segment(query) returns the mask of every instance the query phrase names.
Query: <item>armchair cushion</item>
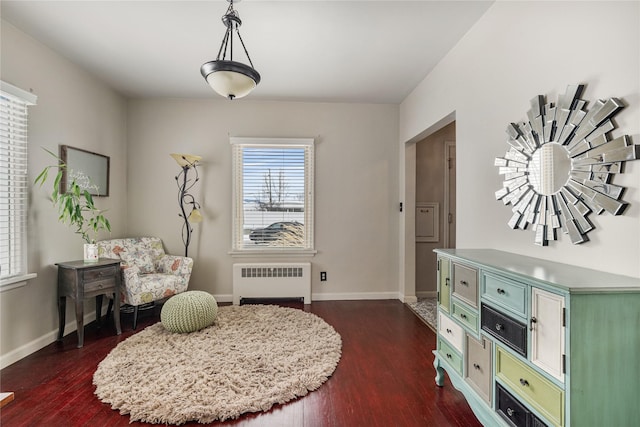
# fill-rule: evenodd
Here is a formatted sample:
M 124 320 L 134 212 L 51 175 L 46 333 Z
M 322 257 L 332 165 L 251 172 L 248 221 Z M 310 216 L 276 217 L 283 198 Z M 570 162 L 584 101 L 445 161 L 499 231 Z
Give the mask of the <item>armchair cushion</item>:
M 153 237 L 142 237 L 105 240 L 98 242 L 100 257 L 118 258 L 122 260 L 122 281 L 121 292 L 122 302 L 135 306 L 167 298 L 187 290 L 193 263 L 192 258 L 165 254 L 161 239 Z

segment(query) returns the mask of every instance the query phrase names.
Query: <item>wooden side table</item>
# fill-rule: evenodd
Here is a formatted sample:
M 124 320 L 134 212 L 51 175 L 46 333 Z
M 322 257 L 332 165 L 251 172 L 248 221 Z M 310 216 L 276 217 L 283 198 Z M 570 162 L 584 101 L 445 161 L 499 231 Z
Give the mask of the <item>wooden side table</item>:
M 114 295 L 114 318 L 117 334 L 121 335 L 120 310 L 121 259 L 100 258 L 97 262 L 85 262 L 81 260 L 57 263 L 58 269 L 58 298 L 59 326 L 58 341 L 62 340 L 64 333 L 66 310 L 66 296 L 75 299 L 75 305 L 78 341 L 77 348 L 83 347 L 84 330 L 84 299 L 96 296 L 96 320 L 100 323 L 103 295 Z

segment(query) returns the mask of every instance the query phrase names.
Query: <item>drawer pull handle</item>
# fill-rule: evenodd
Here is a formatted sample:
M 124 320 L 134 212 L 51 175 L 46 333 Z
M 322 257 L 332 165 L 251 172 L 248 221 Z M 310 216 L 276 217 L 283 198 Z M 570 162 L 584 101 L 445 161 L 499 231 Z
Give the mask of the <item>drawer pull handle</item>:
M 463 313 L 461 313 L 460 316 L 461 318 L 466 320 L 467 319 L 467 315 Z
M 530 320 L 530 330 L 533 330 L 534 328 L 534 323 L 537 323 L 537 321 L 536 317 L 532 317 Z
M 446 330 L 447 333 L 451 334 L 452 332 L 452 330 L 448 328 Z
M 506 412 L 509 417 L 513 417 L 515 413 L 515 411 L 511 408 L 507 408 Z
M 529 384 L 527 380 L 522 378 L 521 377 L 519 381 L 522 386 L 529 386 Z
M 498 331 L 500 331 L 504 330 L 504 326 L 501 324 L 499 323 L 495 325 L 495 329 Z
M 453 356 L 449 353 L 446 354 L 447 358 L 451 359 L 452 357 Z
M 480 370 L 480 366 L 478 364 L 474 363 L 473 365 L 474 369 L 479 370 Z
M 447 278 L 445 280 L 445 286 L 449 286 L 449 280 L 451 279 Z
M 503 295 L 506 293 L 504 289 L 501 288 L 497 288 L 497 293 Z
M 463 280 L 460 280 L 460 284 L 466 286 L 468 286 L 468 282 Z

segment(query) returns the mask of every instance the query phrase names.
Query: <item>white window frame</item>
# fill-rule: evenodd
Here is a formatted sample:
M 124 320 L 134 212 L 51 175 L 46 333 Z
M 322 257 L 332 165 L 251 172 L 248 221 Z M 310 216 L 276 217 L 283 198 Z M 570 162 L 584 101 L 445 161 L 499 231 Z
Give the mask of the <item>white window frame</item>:
M 0 136 L 0 170 L 3 182 L 0 188 L 0 195 L 7 204 L 1 207 L 4 211 L 0 211 L 0 221 L 6 221 L 7 227 L 1 228 L 0 241 L 2 265 L 4 271 L 0 271 L 0 292 L 24 286 L 27 280 L 38 276 L 33 273 L 28 273 L 28 236 L 27 232 L 29 179 L 27 169 L 27 160 L 28 150 L 27 131 L 28 107 L 36 104 L 38 96 L 0 80 L 0 93 L 2 105 L 2 132 Z M 17 209 L 8 200 L 18 200 Z M 15 195 L 10 199 L 9 194 Z
M 232 172 L 233 176 L 232 207 L 232 249 L 229 253 L 234 256 L 273 255 L 302 256 L 314 255 L 316 251 L 314 247 L 314 138 L 258 138 L 230 137 L 230 143 L 232 147 Z M 254 148 L 256 147 L 267 147 L 280 148 L 284 147 L 299 148 L 305 148 L 305 194 L 304 217 L 305 244 L 300 247 L 268 247 L 248 248 L 243 245 L 243 229 L 244 221 L 243 198 L 243 173 L 242 152 L 243 148 Z

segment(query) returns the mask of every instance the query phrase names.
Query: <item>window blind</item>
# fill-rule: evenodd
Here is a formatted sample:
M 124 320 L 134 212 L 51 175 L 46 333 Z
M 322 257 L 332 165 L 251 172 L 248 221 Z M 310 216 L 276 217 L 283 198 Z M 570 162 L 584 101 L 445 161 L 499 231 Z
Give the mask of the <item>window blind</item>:
M 3 284 L 13 278 L 19 278 L 27 275 L 27 217 L 29 184 L 27 170 L 27 145 L 28 105 L 35 105 L 37 98 L 32 94 L 3 82 L 0 88 L 0 279 Z
M 313 139 L 243 138 L 232 138 L 233 150 L 234 190 L 234 211 L 233 242 L 234 250 L 268 250 L 297 249 L 308 250 L 313 249 L 313 157 L 314 151 Z

